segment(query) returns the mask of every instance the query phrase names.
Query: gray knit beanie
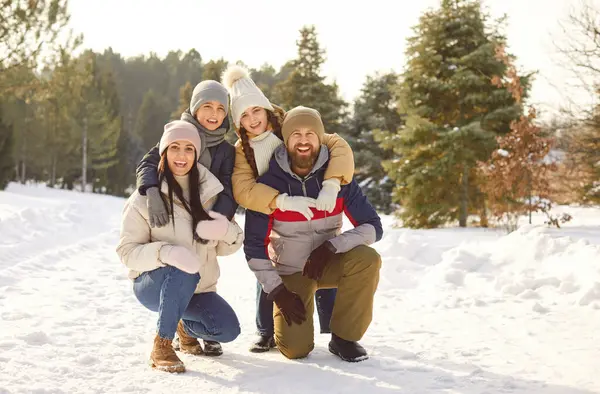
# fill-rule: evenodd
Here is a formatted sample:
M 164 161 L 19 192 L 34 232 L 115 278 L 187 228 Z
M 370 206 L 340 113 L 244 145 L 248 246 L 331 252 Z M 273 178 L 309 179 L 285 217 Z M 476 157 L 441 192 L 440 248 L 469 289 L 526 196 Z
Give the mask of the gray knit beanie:
M 228 93 L 224 86 L 217 81 L 211 80 L 206 80 L 197 84 L 193 91 L 190 103 L 190 112 L 195 117 L 197 111 L 202 104 L 209 101 L 216 101 L 220 103 L 224 106 L 226 114 L 228 113 L 229 107 Z

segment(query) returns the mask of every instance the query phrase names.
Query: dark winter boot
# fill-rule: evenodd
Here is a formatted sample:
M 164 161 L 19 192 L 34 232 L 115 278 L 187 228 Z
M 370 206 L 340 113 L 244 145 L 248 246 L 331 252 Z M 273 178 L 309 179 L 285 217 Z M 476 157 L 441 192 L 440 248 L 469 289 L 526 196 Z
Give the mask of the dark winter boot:
M 260 353 L 269 351 L 271 349 L 276 347 L 276 345 L 273 336 L 263 336 L 261 335 L 257 341 L 251 346 L 250 351 L 254 353 Z
M 329 344 L 329 351 L 339 357 L 343 360 L 349 362 L 359 362 L 368 359 L 367 351 L 357 342 L 345 340 L 339 337 L 332 333 L 332 338 Z
M 215 341 L 211 341 L 205 340 L 203 341 L 204 345 L 204 354 L 207 356 L 218 356 L 222 355 L 223 351 L 220 343 Z
M 172 346 L 172 340 L 163 338 L 162 338 L 157 335 L 154 340 L 154 346 L 150 358 L 150 363 L 152 368 L 172 373 L 179 372 L 185 372 L 185 367 L 183 363 L 176 354 Z
M 196 355 L 202 355 L 203 353 L 202 347 L 197 339 L 187 334 L 184 326 L 182 321 L 180 320 L 177 327 L 177 332 L 178 340 L 174 341 L 174 345 L 173 346 L 176 350 L 180 350 L 182 352 L 191 354 Z

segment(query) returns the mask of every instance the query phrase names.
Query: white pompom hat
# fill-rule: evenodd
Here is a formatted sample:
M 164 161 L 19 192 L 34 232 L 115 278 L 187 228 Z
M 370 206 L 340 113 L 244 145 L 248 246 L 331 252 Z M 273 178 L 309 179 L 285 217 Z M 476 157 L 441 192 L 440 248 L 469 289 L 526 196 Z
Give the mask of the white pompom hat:
M 270 111 L 274 111 L 273 107 L 267 98 L 250 77 L 247 69 L 238 65 L 230 65 L 224 72 L 222 78 L 223 84 L 229 92 L 231 99 L 231 114 L 236 127 L 239 129 L 242 113 L 250 107 L 258 106 Z

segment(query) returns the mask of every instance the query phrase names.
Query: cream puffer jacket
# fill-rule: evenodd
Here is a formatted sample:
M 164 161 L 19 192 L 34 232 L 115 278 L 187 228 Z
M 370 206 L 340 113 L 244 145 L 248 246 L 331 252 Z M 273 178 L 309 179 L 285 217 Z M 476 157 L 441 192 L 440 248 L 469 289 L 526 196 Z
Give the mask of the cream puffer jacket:
M 137 190 L 129 197 L 124 206 L 120 231 L 120 239 L 116 250 L 121 260 L 129 270 L 129 278 L 134 279 L 144 272 L 150 271 L 164 266 L 159 257 L 160 248 L 165 245 L 178 245 L 186 247 L 193 251 L 198 258 L 200 281 L 194 293 L 214 292 L 220 275 L 220 271 L 216 256 L 226 256 L 234 253 L 243 245 L 243 232 L 239 225 L 234 220 L 230 222 L 227 233 L 223 240 L 213 241 L 204 244 L 194 241 L 192 233 L 192 219 L 179 200 L 174 195 L 174 227 L 171 216 L 168 224 L 160 228 L 150 228 L 147 204 L 147 196 L 141 196 Z M 208 211 L 215 202 L 217 194 L 223 190 L 223 186 L 215 176 L 203 166 L 198 164 L 200 183 L 200 195 L 203 206 Z M 165 180 L 161 186 L 161 192 L 168 196 L 167 184 Z

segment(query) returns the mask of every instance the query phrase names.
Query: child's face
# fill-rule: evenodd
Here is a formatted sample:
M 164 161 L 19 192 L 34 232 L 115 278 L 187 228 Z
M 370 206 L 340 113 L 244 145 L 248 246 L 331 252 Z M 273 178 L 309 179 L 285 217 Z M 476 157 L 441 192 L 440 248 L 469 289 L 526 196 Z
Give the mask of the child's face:
M 167 149 L 167 163 L 172 173 L 178 176 L 182 176 L 187 174 L 195 163 L 195 149 L 193 144 L 188 141 L 178 140 L 170 144 Z
M 261 107 L 256 106 L 249 108 L 243 112 L 240 121 L 245 130 L 253 135 L 259 135 L 266 131 L 268 126 L 267 111 Z
M 202 104 L 195 114 L 196 118 L 201 125 L 210 131 L 213 131 L 219 128 L 222 124 L 225 118 L 226 114 L 225 109 L 223 105 L 217 101 L 209 101 Z

